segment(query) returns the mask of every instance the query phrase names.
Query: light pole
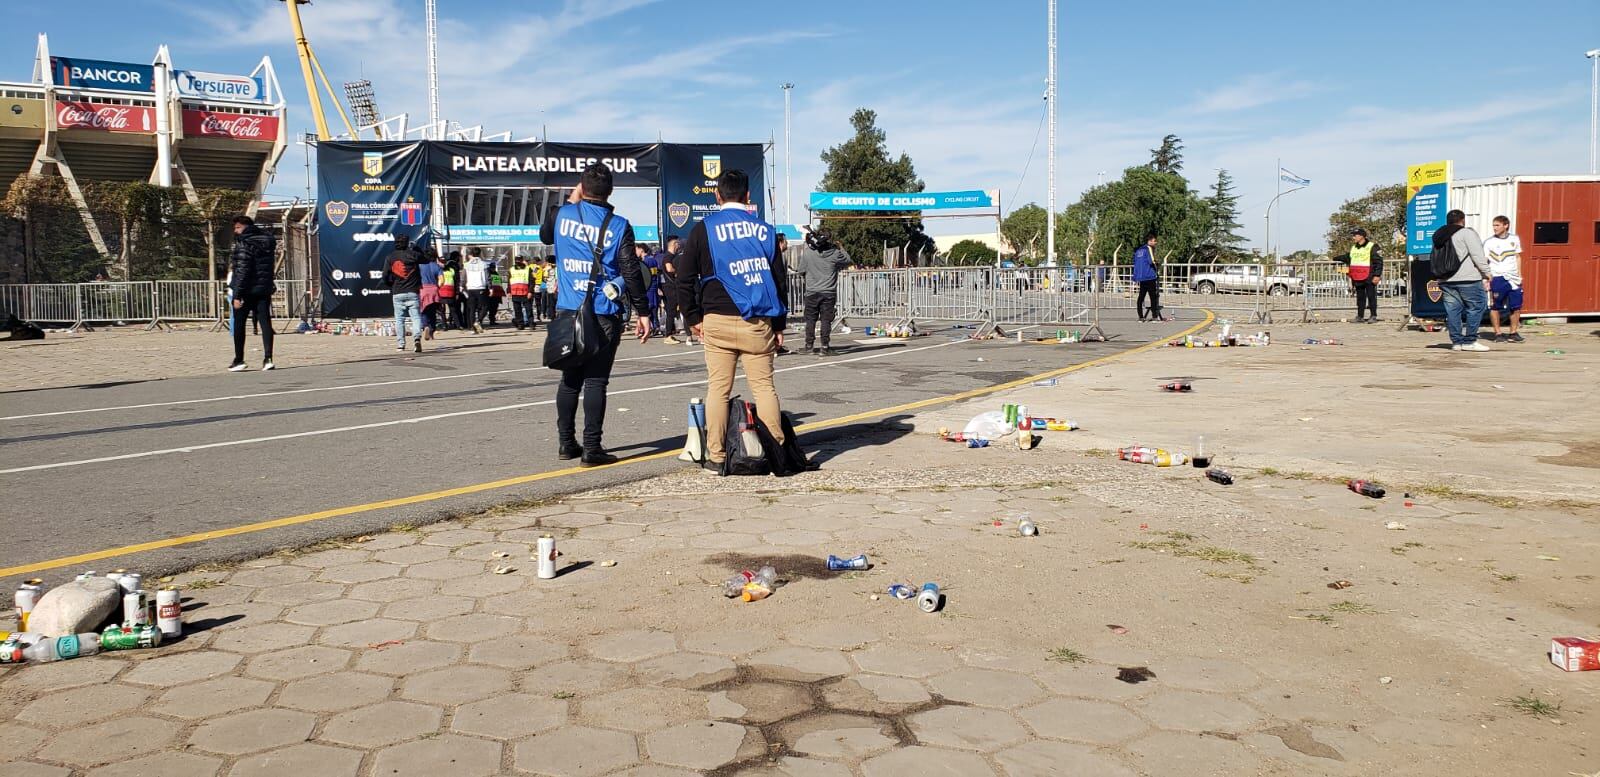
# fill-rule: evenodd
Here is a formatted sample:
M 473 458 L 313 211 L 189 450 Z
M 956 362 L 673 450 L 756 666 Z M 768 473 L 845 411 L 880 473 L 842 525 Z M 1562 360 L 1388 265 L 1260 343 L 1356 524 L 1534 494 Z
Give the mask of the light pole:
M 1056 142 L 1057 118 L 1057 0 L 1048 0 L 1048 43 L 1047 47 L 1048 65 L 1047 88 L 1046 93 L 1048 121 L 1047 172 L 1047 227 L 1046 266 L 1053 268 L 1056 264 Z
M 1594 49 L 1586 52 L 1586 56 L 1592 62 L 1591 109 L 1590 173 L 1595 174 L 1600 171 L 1597 167 L 1597 161 L 1600 161 L 1600 145 L 1597 145 L 1597 137 L 1600 137 L 1600 49 Z
M 437 23 L 436 0 L 425 0 L 425 23 L 429 111 L 430 133 L 435 140 L 443 139 L 443 128 L 439 126 L 440 116 L 437 51 Z
M 785 196 L 784 219 L 785 223 L 793 224 L 792 211 L 791 161 L 792 157 L 791 147 L 792 125 L 792 108 L 791 97 L 794 86 L 793 82 L 785 82 L 780 85 L 784 94 L 784 160 Z

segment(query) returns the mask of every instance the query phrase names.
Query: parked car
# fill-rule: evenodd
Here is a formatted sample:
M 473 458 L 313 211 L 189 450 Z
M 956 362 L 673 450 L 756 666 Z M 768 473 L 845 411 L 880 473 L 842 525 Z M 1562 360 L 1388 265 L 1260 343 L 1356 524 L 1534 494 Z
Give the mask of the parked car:
M 1194 274 L 1189 280 L 1189 289 L 1202 294 L 1227 293 L 1256 293 L 1264 287 L 1269 295 L 1278 296 L 1302 293 L 1303 279 L 1291 274 L 1274 273 L 1263 276 L 1264 268 L 1260 265 L 1224 265 L 1213 271 Z
M 1354 296 L 1350 281 L 1346 278 L 1341 278 L 1312 284 L 1306 287 L 1307 292 L 1319 297 L 1340 296 Z M 1382 297 L 1405 297 L 1407 293 L 1406 279 L 1402 277 L 1398 278 L 1390 277 L 1380 282 L 1378 286 L 1378 295 Z

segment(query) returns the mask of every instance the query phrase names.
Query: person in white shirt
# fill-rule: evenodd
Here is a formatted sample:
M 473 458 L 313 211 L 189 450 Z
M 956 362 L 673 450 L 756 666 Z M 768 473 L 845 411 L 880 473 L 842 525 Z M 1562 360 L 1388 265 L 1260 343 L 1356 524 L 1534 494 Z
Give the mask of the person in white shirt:
M 1497 216 L 1493 221 L 1494 235 L 1484 242 L 1491 279 L 1490 293 L 1491 299 L 1490 313 L 1494 340 L 1521 343 L 1525 339 L 1519 334 L 1523 293 L 1523 283 L 1520 269 L 1521 243 L 1518 236 L 1510 232 L 1510 222 L 1506 216 Z M 1501 336 L 1502 314 L 1509 318 L 1509 335 Z
M 469 251 L 469 257 L 464 266 L 464 286 L 467 296 L 468 316 L 474 333 L 483 333 L 482 320 L 488 315 L 488 302 L 487 295 L 492 265 L 482 257 L 482 248 L 472 247 Z

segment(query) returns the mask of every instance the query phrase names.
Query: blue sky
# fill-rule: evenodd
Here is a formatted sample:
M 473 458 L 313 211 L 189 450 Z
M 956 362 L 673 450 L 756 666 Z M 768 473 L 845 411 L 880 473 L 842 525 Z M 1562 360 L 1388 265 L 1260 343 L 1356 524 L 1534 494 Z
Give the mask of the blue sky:
M 1600 3 L 1593 0 L 1295 3 L 1257 1 L 1114 3 L 1062 0 L 1058 203 L 1063 207 L 1098 177 L 1144 161 L 1163 133 L 1177 133 L 1186 142 L 1186 172 L 1198 190 L 1224 166 L 1237 178 L 1247 238 L 1262 240 L 1264 208 L 1275 192 L 1275 157 L 1314 185 L 1282 200 L 1281 248 L 1319 248 L 1329 211 L 1373 185 L 1400 181 L 1407 163 L 1454 158 L 1458 177 L 1584 172 L 1588 163 L 1589 71 L 1583 52 L 1600 46 Z M 820 150 L 846 137 L 849 115 L 858 105 L 877 109 L 892 150 L 910 152 L 930 189 L 1000 188 L 1006 206 L 1045 198 L 1044 139 L 1022 175 L 1040 126 L 1045 62 L 1045 0 L 814 2 L 794 4 L 628 0 L 440 0 L 443 112 L 460 123 L 531 136 L 547 125 L 552 138 L 570 140 L 756 141 L 782 137 L 782 81 L 794 81 L 794 193 L 798 204 L 821 176 Z M 244 73 L 264 54 L 274 59 L 297 129 L 311 127 L 283 4 L 277 0 L 77 0 L 71 4 L 11 3 L 5 12 L 0 80 L 27 80 L 37 32 L 49 33 L 53 54 L 148 62 L 157 44 L 169 44 L 178 67 Z M 318 0 L 304 11 L 309 36 L 332 80 L 372 79 L 382 111 L 426 119 L 422 0 Z M 291 147 L 269 192 L 291 194 L 305 189 L 299 149 Z M 978 231 L 982 223 L 947 222 L 934 231 Z M 779 148 L 778 211 L 783 198 Z

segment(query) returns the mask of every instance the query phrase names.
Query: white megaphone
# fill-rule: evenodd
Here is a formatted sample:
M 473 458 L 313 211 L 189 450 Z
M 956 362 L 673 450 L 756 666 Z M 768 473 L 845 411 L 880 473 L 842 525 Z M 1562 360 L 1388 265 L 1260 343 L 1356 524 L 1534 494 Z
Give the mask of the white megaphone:
M 678 458 L 682 461 L 703 464 L 706 459 L 706 424 L 705 407 L 701 398 L 692 398 L 688 406 L 686 443 L 683 451 Z

